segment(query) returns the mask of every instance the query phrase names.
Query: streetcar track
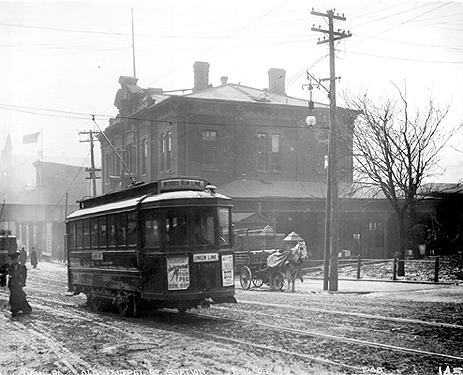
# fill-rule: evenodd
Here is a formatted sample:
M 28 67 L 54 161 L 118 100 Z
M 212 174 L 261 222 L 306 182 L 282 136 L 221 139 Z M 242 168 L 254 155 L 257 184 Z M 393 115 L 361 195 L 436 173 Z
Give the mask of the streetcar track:
M 235 323 L 254 324 L 273 329 L 296 333 L 302 335 L 334 340 L 353 344 L 392 350 L 405 353 L 410 353 L 463 361 L 463 357 L 455 356 L 416 349 L 392 346 L 387 344 L 377 343 L 345 337 L 337 336 L 314 331 L 300 330 L 292 328 L 283 328 L 260 322 L 254 322 L 236 319 L 216 317 L 202 313 L 188 312 L 188 314 L 204 318 L 215 320 L 235 322 Z M 290 307 L 295 310 L 313 311 L 374 319 L 426 325 L 437 327 L 456 328 L 463 329 L 463 326 L 444 323 L 437 323 L 411 319 L 397 318 L 390 318 L 382 316 L 341 311 L 336 311 L 325 309 L 305 307 Z M 72 314 L 64 313 L 44 305 L 40 305 L 43 309 L 52 311 L 56 314 L 68 317 L 74 319 L 80 319 L 88 314 L 76 309 Z M 33 300 L 58 304 L 66 307 L 77 308 L 78 306 L 60 301 L 60 302 L 39 297 L 33 297 Z M 287 307 L 282 305 L 269 303 L 250 301 L 240 301 L 240 303 L 273 307 Z M 104 328 L 125 333 L 124 330 L 94 320 L 93 322 Z M 230 310 L 226 307 L 218 306 L 214 306 L 215 309 L 224 310 Z M 81 317 L 74 315 L 76 311 L 81 313 Z M 302 320 L 304 319 L 293 318 L 292 319 Z M 263 315 L 275 316 L 259 313 Z M 91 312 L 92 315 L 97 313 Z M 175 311 L 170 311 L 175 314 Z
M 303 353 L 299 353 L 292 351 L 290 351 L 272 346 L 253 343 L 253 342 L 241 340 L 225 336 L 215 334 L 207 333 L 201 333 L 205 336 L 211 337 L 216 340 L 223 340 L 232 342 L 237 344 L 250 346 L 259 349 L 264 350 L 271 351 L 291 356 L 296 356 L 308 360 L 326 365 L 327 365 L 359 371 L 362 370 L 362 367 L 354 366 L 342 363 L 308 355 Z
M 299 335 L 331 340 L 352 344 L 376 348 L 385 349 L 408 354 L 421 355 L 426 355 L 431 357 L 435 357 L 460 361 L 463 361 L 463 357 L 456 356 L 432 352 L 409 348 L 399 347 L 386 344 L 372 342 L 350 338 L 331 335 L 314 331 L 302 330 L 286 327 L 277 326 L 265 323 L 229 318 L 217 317 L 209 315 L 191 312 L 187 313 L 189 314 L 204 317 L 214 320 L 228 322 L 251 325 L 255 325 L 279 331 L 298 334 Z
M 357 371 L 361 370 L 361 368 L 343 363 L 309 355 L 267 345 L 263 345 L 247 341 L 240 340 L 233 338 L 205 332 L 201 332 L 202 336 L 213 338 L 211 339 L 231 342 L 237 344 L 250 346 L 258 349 L 270 351 L 291 356 L 296 356 L 313 362 Z M 124 345 L 120 345 L 114 348 L 110 347 L 105 350 L 129 350 L 132 346 L 147 345 L 151 347 L 156 346 L 156 348 L 161 347 L 156 343 L 143 341 L 141 342 Z M 97 324 L 103 328 L 108 329 L 123 334 L 128 337 L 126 330 L 115 326 L 93 320 L 93 324 Z M 71 314 L 60 311 L 54 311 L 53 313 L 57 315 L 74 318 L 79 318 Z M 189 312 L 190 315 L 195 315 L 201 318 L 211 319 L 211 317 L 207 315 L 199 314 L 193 312 Z M 176 310 L 163 309 L 162 312 L 178 315 Z M 44 310 L 53 311 L 53 308 L 44 305 L 40 305 Z M 61 302 L 59 304 L 69 307 L 75 307 L 77 306 Z M 48 300 L 44 301 L 52 303 L 57 303 L 56 301 Z M 175 331 L 183 331 L 183 329 L 177 327 Z M 36 297 L 37 300 L 45 300 L 43 298 Z M 123 319 L 115 319 L 119 322 L 123 322 Z M 146 340 L 146 337 L 141 336 L 142 339 Z M 91 312 L 92 315 L 98 313 Z M 117 314 L 116 318 L 120 318 Z
M 462 362 L 463 357 L 384 344 L 326 334 L 318 332 L 281 327 L 265 323 L 235 319 L 216 317 L 201 313 L 189 312 L 187 313 L 205 319 L 260 326 L 268 329 L 300 335 L 364 346 L 383 350 L 444 359 Z M 463 326 L 454 324 L 425 321 L 414 319 L 399 318 L 352 312 L 309 307 L 296 307 L 279 304 L 244 300 L 238 302 L 244 305 L 258 305 L 277 308 L 286 308 L 294 310 L 309 311 L 331 314 L 337 314 L 376 320 L 382 320 L 390 322 L 394 322 L 425 325 L 433 327 L 456 329 L 463 329 Z M 338 362 L 288 350 L 269 345 L 265 345 L 253 342 L 249 342 L 228 336 L 205 332 L 200 333 L 215 340 L 227 341 L 237 344 L 250 346 L 257 349 L 266 350 L 290 356 L 297 356 L 306 360 L 312 361 L 327 365 L 351 369 L 357 371 L 361 368 Z M 48 313 L 53 311 L 53 314 L 75 319 L 84 319 L 91 315 L 99 317 L 99 313 L 83 311 L 79 305 L 34 296 L 30 298 Z M 126 330 L 94 320 L 93 323 L 98 325 L 105 329 L 109 329 L 122 334 L 129 340 L 131 335 L 127 335 Z M 73 310 L 72 314 L 49 307 L 46 303 L 57 304 Z M 214 305 L 214 309 L 227 310 L 233 313 L 233 309 Z M 149 345 L 153 346 L 153 342 L 140 342 L 140 345 Z M 116 319 L 119 324 L 127 319 Z M 276 318 L 273 315 L 258 313 L 264 315 Z M 140 336 L 143 341 L 147 337 Z M 0 289 L 0 296 L 4 293 Z M 240 312 L 248 313 L 244 309 Z M 68 364 L 73 367 L 74 362 Z M 184 331 L 177 328 L 176 331 Z M 304 320 L 298 318 L 291 319 Z
M 462 325 L 440 322 L 431 322 L 422 320 L 414 319 L 391 317 L 361 313 L 327 309 L 308 307 L 291 307 L 279 304 L 245 300 L 240 300 L 239 303 L 272 307 L 283 308 L 289 308 L 295 310 L 309 311 L 333 314 L 345 315 L 363 318 L 380 320 L 391 321 L 402 323 L 406 323 L 426 325 L 433 327 L 442 327 L 456 329 L 463 329 Z M 222 307 L 214 306 L 217 308 L 224 308 Z

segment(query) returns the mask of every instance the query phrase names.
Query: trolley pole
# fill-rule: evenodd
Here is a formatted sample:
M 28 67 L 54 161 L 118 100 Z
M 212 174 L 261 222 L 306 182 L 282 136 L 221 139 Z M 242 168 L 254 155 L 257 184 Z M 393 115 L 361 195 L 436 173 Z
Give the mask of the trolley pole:
M 334 42 L 351 36 L 351 32 L 339 31 L 334 31 L 334 20 L 339 20 L 346 21 L 345 15 L 334 14 L 334 10 L 329 10 L 325 13 L 320 13 L 312 10 L 311 14 L 328 18 L 328 30 L 312 27 L 311 31 L 322 32 L 329 36 L 324 38 L 316 44 L 329 43 L 330 69 L 330 90 L 329 94 L 330 104 L 329 127 L 330 128 L 329 137 L 327 183 L 325 225 L 324 278 L 324 290 L 334 291 L 338 291 L 338 177 L 337 158 L 336 154 L 337 148 L 336 101 L 335 51 Z
M 96 133 L 91 130 L 89 131 L 82 131 L 78 133 L 81 134 L 89 135 L 89 139 L 88 140 L 80 141 L 81 142 L 90 142 L 91 165 L 91 168 L 86 168 L 86 171 L 89 172 L 90 177 L 85 178 L 87 179 L 91 179 L 92 180 L 93 190 L 93 196 L 97 196 L 96 187 L 96 179 L 100 179 L 102 177 L 97 177 L 96 174 L 97 171 L 101 171 L 101 168 L 95 168 L 94 155 L 94 134 Z

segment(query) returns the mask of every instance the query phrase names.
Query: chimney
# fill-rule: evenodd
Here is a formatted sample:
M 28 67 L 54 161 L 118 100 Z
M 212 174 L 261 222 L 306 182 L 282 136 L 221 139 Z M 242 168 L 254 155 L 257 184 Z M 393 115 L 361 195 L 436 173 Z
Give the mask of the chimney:
M 221 86 L 223 86 L 227 85 L 228 81 L 228 77 L 224 76 L 223 76 L 220 78 L 221 82 Z
M 206 62 L 200 62 L 198 61 L 193 64 L 194 72 L 194 82 L 193 93 L 207 89 L 209 86 L 208 78 L 209 68 L 210 64 Z
M 285 90 L 285 76 L 286 72 L 284 69 L 270 68 L 268 72 L 269 80 L 269 92 L 273 94 L 284 95 L 286 95 Z

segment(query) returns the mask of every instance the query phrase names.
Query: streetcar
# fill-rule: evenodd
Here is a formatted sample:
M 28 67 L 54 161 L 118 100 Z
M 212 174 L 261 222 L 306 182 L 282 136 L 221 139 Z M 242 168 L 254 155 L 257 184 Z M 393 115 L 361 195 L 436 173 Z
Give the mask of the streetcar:
M 17 240 L 16 235 L 12 234 L 10 230 L 0 229 L 0 286 L 4 287 L 6 285 L 6 281 L 7 271 L 11 261 L 9 254 L 14 254 L 17 250 Z
M 209 307 L 211 303 L 235 303 L 234 276 L 233 232 L 231 215 L 232 199 L 216 192 L 216 188 L 200 178 L 176 177 L 149 183 L 143 183 L 115 192 L 79 201 L 79 209 L 69 214 L 66 219 L 66 236 L 68 263 L 68 289 L 75 295 L 84 293 L 91 308 L 96 311 L 112 306 L 116 307 L 122 316 L 134 316 L 142 305 L 152 309 L 170 308 L 182 313 L 191 308 Z

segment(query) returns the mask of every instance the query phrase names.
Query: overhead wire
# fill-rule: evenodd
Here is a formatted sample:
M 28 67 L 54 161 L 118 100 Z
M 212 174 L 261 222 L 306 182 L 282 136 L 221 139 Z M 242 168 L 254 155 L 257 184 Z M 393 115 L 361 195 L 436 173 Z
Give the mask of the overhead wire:
M 367 39 L 373 39 L 379 36 L 403 25 L 419 18 L 434 11 L 450 4 L 451 4 L 451 2 L 447 2 L 447 3 L 439 5 L 432 9 L 418 15 L 412 18 L 395 25 L 372 36 Z M 350 49 L 351 49 L 366 41 L 367 40 L 363 40 L 351 46 Z M 396 15 L 405 13 L 412 10 L 407 10 L 409 11 L 405 11 L 397 13 Z M 425 6 L 426 5 L 422 5 L 413 9 L 413 10 L 421 8 Z
M 297 79 L 298 76 L 299 78 L 302 74 L 302 70 L 301 70 L 292 77 L 295 79 L 288 79 L 287 83 L 291 84 L 294 80 L 294 83 Z M 89 115 L 87 114 L 77 113 L 73 113 L 78 117 L 74 118 L 80 120 Z M 240 29 L 236 31 L 232 34 L 228 36 L 225 40 L 229 39 L 232 37 L 237 37 L 237 33 L 241 30 L 245 28 L 246 28 L 246 25 L 245 27 Z M 216 48 L 219 44 L 223 42 L 223 40 L 218 43 L 217 44 L 212 46 L 208 49 L 205 51 L 209 51 L 211 49 Z M 115 35 L 122 36 L 124 36 L 124 33 L 115 33 Z M 63 111 L 62 114 L 63 117 L 66 118 L 66 111 Z M 59 112 L 54 112 L 57 118 L 62 116 L 58 116 Z M 114 35 L 114 33 L 108 33 L 102 32 L 102 34 L 109 34 Z M 259 18 L 259 19 L 263 17 L 267 14 L 271 12 L 272 11 L 270 11 L 265 14 Z M 38 115 L 43 115 L 40 113 L 32 113 Z M 252 24 L 257 21 L 255 19 L 250 25 L 252 25 Z M 168 74 L 167 72 L 167 74 L 158 79 L 160 79 L 164 77 Z M 68 114 L 72 114 L 72 112 L 67 112 Z M 189 62 L 186 62 L 186 63 L 180 66 L 180 67 L 184 65 Z M 129 34 L 125 34 L 125 36 L 131 35 Z M 28 109 L 33 111 L 35 111 L 32 109 Z M 349 52 L 356 53 L 352 51 L 351 51 Z M 80 117 L 82 114 L 83 118 Z M 281 5 L 277 7 L 277 8 L 281 6 Z M 247 27 L 251 27 L 248 25 Z M 49 28 L 44 28 L 47 29 Z M 290 43 L 292 42 L 287 42 Z M 382 56 L 377 56 L 380 57 Z

